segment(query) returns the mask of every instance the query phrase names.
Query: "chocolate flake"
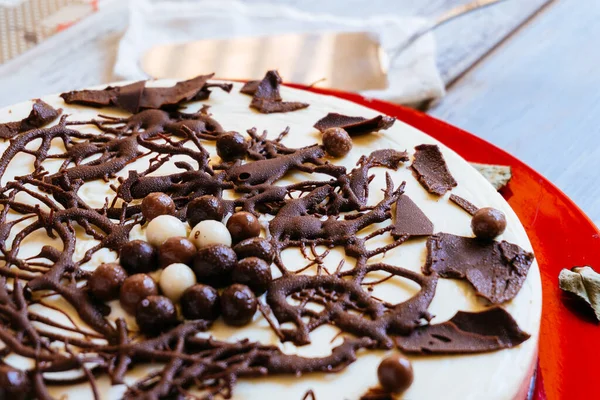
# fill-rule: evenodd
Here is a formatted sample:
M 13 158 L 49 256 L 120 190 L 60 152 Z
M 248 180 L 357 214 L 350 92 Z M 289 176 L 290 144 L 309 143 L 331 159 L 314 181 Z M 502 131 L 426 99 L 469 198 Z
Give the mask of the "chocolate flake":
M 240 90 L 241 93 L 246 94 L 253 96 L 256 92 L 261 81 L 259 80 L 254 80 L 246 82 Z
M 282 100 L 279 90 L 279 87 L 282 81 L 281 78 L 276 70 L 267 71 L 267 73 L 261 82 L 257 85 L 255 90 L 253 83 L 247 83 L 242 89 L 246 93 L 254 91 L 250 107 L 253 108 L 262 113 L 276 113 L 296 111 L 300 109 L 307 108 L 310 104 L 298 102 L 286 102 Z
M 62 109 L 55 109 L 50 105 L 39 99 L 37 99 L 32 106 L 32 110 L 28 116 L 20 121 L 4 123 L 0 124 L 0 138 L 5 139 L 9 139 L 20 133 L 33 129 L 42 127 L 55 120 L 62 113 Z
M 357 136 L 371 133 L 390 128 L 395 123 L 395 118 L 382 115 L 369 119 L 363 117 L 349 116 L 336 113 L 328 113 L 327 115 L 315 123 L 314 127 L 323 133 L 327 129 L 336 127 L 343 128 L 351 136 Z
M 527 252 L 518 246 L 504 241 L 482 241 L 475 238 L 463 237 L 445 233 L 439 233 L 428 238 L 427 245 L 428 254 L 426 263 L 423 269 L 427 275 L 435 272 L 444 278 L 459 279 L 467 280 L 475 289 L 478 295 L 483 297 L 493 304 L 499 304 L 513 299 L 519 291 L 525 280 L 534 258 L 532 253 Z
M 467 200 L 457 195 L 453 194 L 451 194 L 449 198 L 450 200 L 465 211 L 471 215 L 474 215 L 479 209 L 478 207 L 471 203 Z
M 413 163 L 411 167 L 415 174 L 417 179 L 426 190 L 430 193 L 438 195 L 442 195 L 457 185 L 448 168 L 441 152 L 437 145 L 428 145 L 424 144 L 415 147 L 416 150 Z
M 96 107 L 114 106 L 135 114 L 144 109 L 173 109 L 182 103 L 195 100 L 206 99 L 210 93 L 209 87 L 219 87 L 226 91 L 231 91 L 231 84 L 207 84 L 207 82 L 214 74 L 198 76 L 189 80 L 179 82 L 171 87 L 146 87 L 146 81 L 140 81 L 120 87 L 108 87 L 102 90 L 91 90 L 73 91 L 61 94 L 61 96 L 67 104 L 78 104 Z
M 394 223 L 394 229 L 392 230 L 392 234 L 397 237 L 406 235 L 409 236 L 428 236 L 433 234 L 434 230 L 433 224 L 418 206 L 405 194 L 402 194 L 396 203 L 396 209 Z
M 515 347 L 528 339 L 530 335 L 522 331 L 510 314 L 500 307 L 494 307 L 485 311 L 475 313 L 459 311 L 448 321 L 438 324 L 427 325 L 416 329 L 407 336 L 397 336 L 395 340 L 396 344 L 403 352 L 421 354 L 461 354 L 489 352 L 501 349 Z

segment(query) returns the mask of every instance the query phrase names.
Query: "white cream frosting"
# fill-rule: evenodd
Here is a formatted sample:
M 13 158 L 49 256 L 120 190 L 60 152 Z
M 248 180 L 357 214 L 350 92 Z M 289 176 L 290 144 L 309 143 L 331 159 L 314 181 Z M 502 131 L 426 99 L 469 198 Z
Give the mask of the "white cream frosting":
M 414 370 L 414 383 L 400 398 L 409 399 L 488 399 L 509 400 L 521 395 L 536 357 L 541 311 L 541 286 L 538 265 L 534 262 L 522 289 L 514 299 L 504 305 L 523 330 L 531 334 L 531 338 L 516 348 L 476 355 L 442 356 L 410 356 Z M 189 104 L 188 111 L 195 111 L 203 104 L 209 104 L 212 115 L 226 129 L 243 133 L 251 127 L 269 131 L 269 137 L 274 138 L 288 126 L 292 129 L 283 141 L 286 146 L 299 147 L 319 142 L 321 135 L 311 126 L 329 112 L 368 117 L 378 115 L 376 111 L 336 98 L 283 87 L 280 91 L 284 100 L 310 103 L 307 109 L 281 114 L 260 114 L 249 108 L 250 97 L 239 93 L 240 84 L 236 83 L 230 95 L 216 89 L 206 102 Z M 393 148 L 414 154 L 414 146 L 425 143 L 438 144 L 458 185 L 452 192 L 465 198 L 480 207 L 489 206 L 502 210 L 507 216 L 507 229 L 500 238 L 517 244 L 527 250 L 532 250 L 525 231 L 512 209 L 482 176 L 457 154 L 417 129 L 398 121 L 389 130 L 353 139 L 354 147 L 346 157 L 334 161 L 351 169 L 360 157 L 376 149 Z M 234 388 L 234 399 L 302 399 L 307 390 L 312 389 L 318 400 L 357 399 L 371 387 L 377 386 L 376 368 L 388 351 L 360 351 L 358 360 L 341 372 L 333 374 L 314 373 L 301 376 L 282 376 L 240 380 Z M 406 192 L 433 222 L 435 231 L 472 237 L 470 216 L 448 200 L 449 193 L 441 198 L 428 194 L 413 177 L 407 163 L 397 171 L 373 167 L 376 177 L 370 186 L 369 205 L 381 200 L 385 171 L 390 173 L 396 186 L 406 180 Z M 277 344 L 284 352 L 310 356 L 325 356 L 342 341 L 340 337 L 331 342 L 339 330 L 326 325 L 311 333 L 312 344 L 298 348 L 289 343 L 281 344 L 262 316 L 257 312 L 251 325 L 241 328 L 228 327 L 218 320 L 207 334 L 223 340 L 246 338 L 268 344 Z M 431 323 L 444 322 L 460 310 L 477 311 L 486 309 L 484 302 L 476 297 L 472 288 L 463 281 L 440 279 L 429 311 L 436 316 Z M 419 272 L 426 258 L 425 238 L 407 242 L 376 259 Z M 419 289 L 412 281 L 395 278 L 375 287 L 373 295 L 393 303 L 405 300 Z M 109 185 L 117 183 L 115 178 L 109 183 L 102 181 L 89 182 L 80 189 L 79 194 L 91 206 L 100 207 L 115 196 Z M 75 120 L 85 120 L 97 117 L 97 109 L 65 105 L 58 96 L 49 96 L 42 99 L 55 107 L 60 107 Z M 60 242 L 49 239 L 43 231 L 38 231 L 24 242 L 18 256 L 23 258 L 37 254 L 42 245 L 48 244 L 61 247 Z M 33 156 L 20 153 L 11 164 L 1 183 L 32 171 Z M 51 389 L 53 396 L 79 399 L 92 397 L 88 384 L 66 387 L 55 387 Z M 31 108 L 31 101 L 0 110 L 0 123 L 26 117 Z M 105 399 L 119 398 L 126 386 L 111 386 L 107 378 L 103 377 L 98 380 L 101 396 Z M 298 250 L 286 250 L 282 256 L 287 265 L 302 268 L 307 262 Z M 98 252 L 84 267 L 92 269 L 102 262 L 114 261 L 117 255 L 105 249 Z M 79 231 L 76 256 L 80 257 L 98 242 Z M 130 327 L 135 327 L 135 319 L 125 314 L 116 301 L 111 303 L 113 310 L 109 318 L 126 317 Z M 117 175 L 125 177 L 130 169 L 144 170 L 147 166 L 149 157 L 145 157 L 131 164 Z M 336 248 L 326 259 L 326 266 L 334 270 L 344 253 Z M 36 305 L 35 307 L 57 320 L 70 324 L 62 314 Z M 135 368 L 127 377 L 130 383 L 153 366 Z M 56 171 L 63 160 L 50 160 L 43 164 L 51 172 Z M 298 173 L 281 180 L 278 184 L 306 179 L 306 175 Z M 144 229 L 137 227 L 132 231 L 131 239 L 145 239 Z M 172 161 L 157 174 L 166 174 L 176 171 Z M 64 151 L 61 142 L 54 140 L 51 153 Z M 23 359 L 11 355 L 8 361 L 16 365 L 25 365 Z M 73 311 L 67 303 L 59 299 L 47 300 Z M 213 143 L 203 143 L 217 161 Z M 389 242 L 390 238 L 379 238 L 368 246 Z M 100 113 L 122 116 L 119 112 L 104 109 Z M 70 312 L 76 324 L 84 325 L 74 312 Z M 6 149 L 10 142 L 1 141 L 0 153 Z M 367 279 L 375 280 L 386 275 L 370 274 Z M 93 132 L 96 128 L 85 126 L 77 129 Z M 10 240 L 24 223 L 13 229 Z M 170 85 L 174 82 L 164 81 L 155 84 Z M 314 268 L 304 273 L 315 274 Z M 348 258 L 346 266 L 352 265 Z

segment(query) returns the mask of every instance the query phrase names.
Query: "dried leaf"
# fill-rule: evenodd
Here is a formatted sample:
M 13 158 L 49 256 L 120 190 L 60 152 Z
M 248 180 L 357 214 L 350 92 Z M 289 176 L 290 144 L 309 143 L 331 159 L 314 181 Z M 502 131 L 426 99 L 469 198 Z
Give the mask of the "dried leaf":
M 508 184 L 512 176 L 511 167 L 509 166 L 487 164 L 471 163 L 471 165 L 479 171 L 492 185 L 497 190 L 501 189 Z
M 576 295 L 576 296 L 584 301 L 592 308 L 597 319 L 600 321 L 600 275 L 590 267 L 586 266 L 584 267 L 575 267 L 570 270 L 564 268 L 559 275 L 559 285 L 562 290 Z

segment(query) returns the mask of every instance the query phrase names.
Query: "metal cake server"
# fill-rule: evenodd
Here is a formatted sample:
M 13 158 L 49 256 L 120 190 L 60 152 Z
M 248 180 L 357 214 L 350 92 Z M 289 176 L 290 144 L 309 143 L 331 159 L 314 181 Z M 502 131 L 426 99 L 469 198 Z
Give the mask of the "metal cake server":
M 217 71 L 217 78 L 245 80 L 262 78 L 266 70 L 277 69 L 287 82 L 291 82 L 350 91 L 357 91 L 388 88 L 387 72 L 397 57 L 420 37 L 452 19 L 506 0 L 477 0 L 450 9 L 427 23 L 424 27 L 408 37 L 388 53 L 382 49 L 376 36 L 368 32 L 346 32 L 290 34 L 203 40 L 155 46 L 145 53 L 141 61 L 142 69 L 153 78 L 166 78 L 187 79 L 209 71 Z

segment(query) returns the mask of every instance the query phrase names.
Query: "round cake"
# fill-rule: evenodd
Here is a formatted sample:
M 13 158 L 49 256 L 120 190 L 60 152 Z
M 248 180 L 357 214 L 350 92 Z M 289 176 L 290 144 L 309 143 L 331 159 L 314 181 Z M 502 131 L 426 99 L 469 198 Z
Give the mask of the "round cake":
M 0 340 L 3 344 L 0 377 L 3 394 L 25 398 L 118 398 L 349 399 L 525 399 L 536 361 L 541 309 L 541 279 L 526 232 L 514 212 L 498 192 L 460 156 L 417 129 L 367 108 L 341 99 L 281 86 L 278 74 L 271 70 L 262 81 L 243 83 L 208 82 L 209 75 L 178 83 L 171 81 L 139 82 L 49 96 L 0 110 L 1 241 Z

